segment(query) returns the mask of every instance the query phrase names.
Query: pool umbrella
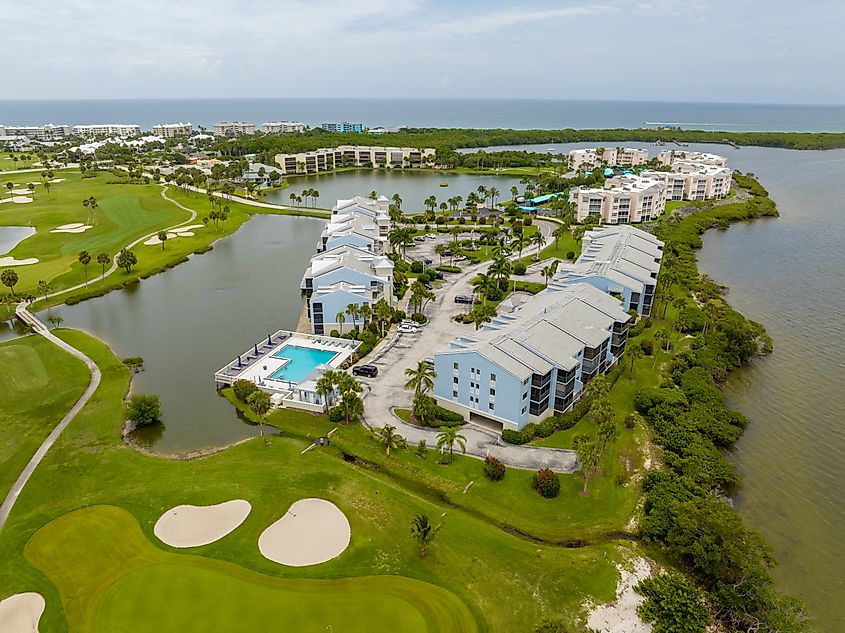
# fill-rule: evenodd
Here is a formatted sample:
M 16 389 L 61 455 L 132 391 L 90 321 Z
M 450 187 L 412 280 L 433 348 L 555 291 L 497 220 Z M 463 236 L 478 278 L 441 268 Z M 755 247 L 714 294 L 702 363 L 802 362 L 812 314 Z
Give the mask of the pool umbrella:
M 268 345 L 272 345 L 272 341 L 271 336 L 272 335 L 268 334 Z
M 256 356 L 258 356 L 257 342 L 254 346 L 254 351 Z
M 242 366 L 241 359 L 240 355 L 238 355 L 237 359 L 239 369 Z

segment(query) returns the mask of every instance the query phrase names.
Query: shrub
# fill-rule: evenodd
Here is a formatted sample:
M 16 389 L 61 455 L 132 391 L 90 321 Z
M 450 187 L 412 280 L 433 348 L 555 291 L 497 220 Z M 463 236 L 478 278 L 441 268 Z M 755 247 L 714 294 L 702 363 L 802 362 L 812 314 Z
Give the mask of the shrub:
M 158 422 L 161 416 L 160 401 L 157 395 L 132 394 L 125 411 L 125 416 L 127 420 L 131 420 L 137 427 L 146 426 Z
M 644 420 L 640 414 L 636 412 L 632 412 L 628 415 L 627 415 L 624 421 L 624 427 L 629 430 L 633 430 L 639 424 L 643 424 Z
M 343 410 L 340 406 L 336 406 L 329 409 L 328 414 L 328 419 L 333 423 L 341 423 L 344 419 L 344 414 Z
M 258 388 L 252 381 L 241 379 L 233 382 L 233 391 L 235 396 L 240 400 L 245 402 L 251 394 L 258 390 Z
M 411 272 L 417 274 L 422 273 L 424 269 L 424 264 L 420 261 L 413 261 L 410 266 Z
M 484 468 L 484 475 L 492 481 L 500 481 L 504 478 L 506 469 L 504 464 L 496 458 L 488 455 L 485 459 Z
M 445 224 L 446 221 L 444 217 L 442 216 L 437 216 L 435 220 L 436 224 L 441 225 Z
M 420 313 L 415 313 L 411 315 L 411 320 L 412 320 L 417 323 L 422 324 L 427 323 L 428 319 L 427 318 L 424 314 Z
M 523 221 L 524 226 L 531 226 L 533 223 L 533 218 L 529 217 L 526 217 Z
M 523 275 L 526 273 L 527 267 L 526 263 L 520 260 L 518 260 L 513 263 L 512 270 L 514 274 L 519 275 Z
M 194 250 L 193 253 L 197 255 L 200 255 L 210 251 L 214 249 L 212 245 L 204 245 L 206 246 L 201 246 Z
M 331 329 L 330 335 L 331 337 L 338 338 L 340 337 L 340 333 L 337 329 L 333 329 L 332 331 Z
M 556 618 L 552 619 L 545 619 L 536 625 L 533 633 L 569 633 L 570 629 L 567 628 L 563 620 Z
M 652 339 L 641 339 L 640 345 L 645 355 L 649 356 L 653 355 L 654 349 L 654 344 Z
M 560 480 L 558 474 L 547 468 L 540 468 L 534 476 L 532 484 L 533 488 L 539 492 L 539 494 L 545 498 L 553 498 L 558 496 L 560 488 Z
M 575 258 L 575 252 L 570 250 L 566 254 L 566 259 L 570 260 L 574 260 Z
M 463 217 L 459 217 L 458 222 L 461 225 L 465 225 L 466 223 L 466 218 L 462 216 Z
M 546 438 L 552 435 L 557 429 L 557 420 L 553 417 L 548 417 L 537 425 L 537 435 L 542 438 Z
M 645 622 L 654 622 L 653 633 L 704 633 L 710 623 L 710 614 L 703 601 L 702 593 L 693 582 L 676 573 L 667 573 L 641 580 L 635 587 L 636 591 L 647 598 L 636 610 Z
M 460 267 L 452 265 L 442 265 L 436 267 L 436 270 L 441 272 L 448 273 L 457 273 L 461 271 Z

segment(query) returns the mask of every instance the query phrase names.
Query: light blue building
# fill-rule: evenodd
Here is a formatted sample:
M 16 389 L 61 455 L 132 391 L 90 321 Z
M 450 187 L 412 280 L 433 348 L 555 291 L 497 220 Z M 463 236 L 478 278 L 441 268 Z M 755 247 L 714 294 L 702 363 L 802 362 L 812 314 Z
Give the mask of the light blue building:
M 463 415 L 465 419 L 498 429 L 520 430 L 530 422 L 538 422 L 553 414 L 566 412 L 578 400 L 586 383 L 615 364 L 624 351 L 630 317 L 615 298 L 588 284 L 582 283 L 549 289 L 528 300 L 508 314 L 501 314 L 478 331 L 461 334 L 445 348 L 434 354 L 436 376 L 434 394 L 438 404 Z
M 359 133 L 364 131 L 364 127 L 362 123 L 350 122 L 342 121 L 344 122 L 328 122 L 320 124 L 322 129 L 331 132 L 348 132 Z
M 585 233 L 582 242 L 582 253 L 573 264 L 564 263 L 560 265 L 550 284 L 550 288 L 566 286 L 572 284 L 588 283 L 602 291 L 620 297 L 625 311 L 633 309 L 641 316 L 648 316 L 651 311 L 663 253 L 663 243 L 651 234 L 630 225 L 603 225 Z

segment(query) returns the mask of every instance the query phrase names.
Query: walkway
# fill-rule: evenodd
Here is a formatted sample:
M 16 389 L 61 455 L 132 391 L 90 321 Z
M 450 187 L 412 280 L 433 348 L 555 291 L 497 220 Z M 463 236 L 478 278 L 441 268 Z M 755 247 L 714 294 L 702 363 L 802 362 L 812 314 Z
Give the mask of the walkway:
M 51 333 L 41 321 L 27 310 L 27 304 L 21 302 L 16 309 L 16 313 L 19 318 L 34 329 L 36 333 L 44 337 L 54 344 L 80 359 L 86 364 L 91 375 L 91 379 L 87 388 L 83 394 L 54 428 L 34 454 L 13 485 L 0 507 L 0 531 L 2 531 L 14 505 L 24 487 L 48 451 L 94 393 L 100 384 L 101 376 L 100 370 L 94 362 L 83 353 Z
M 365 362 L 379 367 L 379 375 L 374 379 L 361 379 L 366 386 L 364 424 L 370 428 L 380 428 L 390 423 L 413 445 L 424 439 L 430 448 L 436 447 L 438 430 L 420 427 L 403 422 L 393 412 L 394 407 L 411 408 L 411 392 L 404 390 L 405 368 L 415 368 L 418 361 L 440 348 L 462 329 L 469 332 L 473 331 L 474 325 L 460 325 L 453 320 L 455 315 L 466 310 L 466 305 L 454 303 L 455 295 L 474 293 L 469 281 L 487 267 L 491 262 L 484 262 L 464 269 L 461 273 L 447 276 L 449 281 L 437 294 L 437 299 L 429 304 L 426 311 L 430 321 L 418 334 L 396 334 L 381 344 Z M 479 459 L 492 455 L 511 467 L 530 469 L 549 468 L 558 472 L 571 473 L 580 468 L 575 452 L 570 450 L 504 444 L 499 433 L 469 422 L 459 432 L 467 438 L 466 454 Z

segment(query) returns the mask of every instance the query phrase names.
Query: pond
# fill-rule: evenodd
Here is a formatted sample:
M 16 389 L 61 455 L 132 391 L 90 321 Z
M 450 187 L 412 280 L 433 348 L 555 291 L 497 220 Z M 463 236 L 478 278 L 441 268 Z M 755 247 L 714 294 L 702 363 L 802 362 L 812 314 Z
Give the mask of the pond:
M 288 188 L 268 193 L 266 201 L 282 204 L 291 204 L 290 193 L 300 194 L 306 187 L 319 190 L 318 206 L 329 208 L 339 199 L 349 198 L 355 195 L 367 196 L 372 191 L 390 198 L 397 192 L 403 200 L 402 209 L 407 212 L 424 210 L 423 201 L 432 194 L 437 198 L 438 204 L 460 194 L 465 201 L 469 192 L 474 191 L 480 186 L 497 188 L 503 201 L 509 199 L 511 186 L 521 187 L 517 178 L 501 176 L 479 176 L 461 173 L 403 170 L 374 170 L 362 169 L 304 176 L 287 177 Z
M 32 227 L 8 226 L 0 226 L 0 256 L 7 254 L 17 246 L 20 242 L 36 233 L 36 229 Z

